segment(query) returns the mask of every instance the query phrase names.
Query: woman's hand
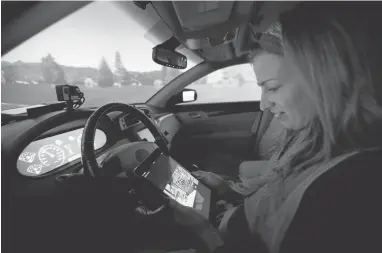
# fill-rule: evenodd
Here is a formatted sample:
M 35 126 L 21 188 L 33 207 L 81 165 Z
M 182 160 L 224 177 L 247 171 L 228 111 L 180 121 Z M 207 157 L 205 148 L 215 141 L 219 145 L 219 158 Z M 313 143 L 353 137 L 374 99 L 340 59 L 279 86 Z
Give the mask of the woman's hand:
M 202 182 L 208 187 L 216 192 L 218 196 L 219 197 L 226 193 L 230 188 L 228 181 L 227 181 L 218 175 L 211 172 L 201 171 L 195 171 L 191 173 L 198 179 Z
M 168 199 L 170 208 L 172 209 L 173 217 L 175 222 L 193 232 L 198 233 L 202 231 L 211 226 L 210 223 L 206 217 L 199 211 L 182 205 L 172 199 Z
M 173 212 L 173 218 L 176 223 L 182 226 L 196 234 L 204 243 L 204 244 L 208 249 L 211 252 L 220 246 L 224 244 L 218 232 L 211 224 L 207 218 L 199 211 L 182 205 L 172 199 L 168 199 L 169 205 Z

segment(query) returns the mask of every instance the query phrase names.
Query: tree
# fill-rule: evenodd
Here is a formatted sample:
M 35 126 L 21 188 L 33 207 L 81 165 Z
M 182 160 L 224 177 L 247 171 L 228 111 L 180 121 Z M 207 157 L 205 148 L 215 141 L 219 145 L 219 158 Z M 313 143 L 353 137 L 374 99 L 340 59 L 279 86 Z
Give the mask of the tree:
M 136 77 L 137 80 L 143 85 L 153 85 L 155 80 L 147 73 L 138 73 Z
M 201 78 L 200 77 L 197 81 L 193 82 L 196 84 L 203 85 L 207 84 L 208 78 L 209 77 L 205 76 Z
M 4 84 L 14 84 L 17 78 L 17 73 L 14 66 L 10 64 L 3 67 L 2 65 L 2 84 L 4 81 Z
M 128 73 L 123 64 L 121 58 L 120 53 L 117 51 L 115 55 L 115 69 L 114 78 L 115 82 L 119 83 L 122 85 L 131 85 L 133 80 L 132 76 Z
M 112 87 L 114 82 L 114 79 L 113 74 L 109 66 L 104 57 L 101 60 L 100 66 L 98 72 L 98 85 L 101 87 Z
M 234 77 L 238 82 L 240 87 L 242 87 L 244 85 L 245 81 L 245 80 L 241 74 L 242 73 L 237 73 Z
M 181 74 L 181 71 L 179 69 L 171 68 L 163 66 L 162 69 L 162 79 L 166 85 L 168 83 L 171 81 Z
M 65 75 L 65 74 L 61 67 L 56 63 L 54 58 L 49 53 L 47 56 L 42 58 L 41 62 L 42 66 L 42 70 L 43 78 L 46 83 L 53 84 L 66 84 Z
M 1 84 L 4 85 L 6 83 L 5 74 L 3 70 L 1 70 Z

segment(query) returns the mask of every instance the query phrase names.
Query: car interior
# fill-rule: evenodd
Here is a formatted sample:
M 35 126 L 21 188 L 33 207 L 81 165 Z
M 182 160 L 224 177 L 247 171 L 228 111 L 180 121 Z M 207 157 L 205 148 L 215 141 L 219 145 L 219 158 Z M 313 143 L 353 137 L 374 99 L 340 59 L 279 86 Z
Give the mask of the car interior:
M 239 165 L 242 161 L 255 160 L 268 160 L 279 137 L 275 133 L 283 131 L 281 125 L 276 120 L 272 120 L 272 113 L 262 113 L 259 108 L 259 101 L 219 103 L 179 103 L 175 105 L 166 103 L 176 94 L 189 84 L 203 76 L 219 69 L 246 62 L 246 56 L 256 44 L 257 37 L 272 23 L 280 11 L 293 7 L 296 3 L 226 2 L 204 7 L 218 10 L 206 14 L 198 14 L 198 4 L 194 3 L 168 2 L 152 2 L 157 13 L 181 43 L 199 57 L 203 58 L 203 63 L 175 80 L 144 104 L 138 105 L 154 118 L 161 122 L 160 126 L 171 146 L 171 153 L 185 166 L 190 167 L 194 165 L 201 169 L 218 172 L 225 175 L 235 176 L 238 172 Z M 73 11 L 84 6 L 87 2 L 75 3 L 35 3 L 31 2 L 25 5 L 8 3 L 4 5 L 13 15 L 7 16 L 6 24 L 2 44 L 2 52 L 5 53 L 24 41 L 29 37 Z M 15 134 L 7 134 L 7 126 L 3 127 L 4 144 L 10 136 L 10 152 L 18 156 L 14 151 Z M 38 15 L 38 22 L 31 22 L 43 8 L 51 8 L 50 14 L 45 15 Z M 138 7 L 131 3 L 120 3 L 122 8 L 130 11 Z M 16 131 L 20 133 L 32 125 L 27 125 Z M 106 133 L 108 142 L 119 137 L 111 137 Z M 9 125 L 11 131 L 15 130 L 15 125 Z M 196 15 L 200 15 L 201 19 L 194 19 Z M 27 122 L 21 121 L 16 124 L 22 124 Z M 74 123 L 67 119 L 69 125 Z M 219 45 L 211 44 L 212 40 Z M 62 132 L 63 127 L 56 132 Z M 4 151 L 9 147 L 5 146 Z
M 109 104 L 99 107 L 83 107 L 67 111 L 61 103 L 45 105 L 13 116 L 2 110 L 1 144 L 3 184 L 7 190 L 3 196 L 3 204 L 9 211 L 5 216 L 3 211 L 3 223 L 11 230 L 2 234 L 7 237 L 13 253 L 29 250 L 36 252 L 88 252 L 90 245 L 101 252 L 136 252 L 139 248 L 160 246 L 161 240 L 155 240 L 160 231 L 152 226 L 163 221 L 156 216 L 142 218 L 135 215 L 134 208 L 137 204 L 129 186 L 116 184 L 113 195 L 97 191 L 95 195 L 85 200 L 81 198 L 85 190 L 80 187 L 71 190 L 69 199 L 62 195 L 57 185 L 58 178 L 74 173 L 87 173 L 96 179 L 101 167 L 97 162 L 99 157 L 103 157 L 118 147 L 125 147 L 126 166 L 134 168 L 143 162 L 153 150 L 154 145 L 146 145 L 154 142 L 187 170 L 204 170 L 235 178 L 239 175 L 240 166 L 251 166 L 249 162 L 269 159 L 278 144 L 280 135 L 284 129 L 269 111 L 260 111 L 260 100 L 236 101 L 234 96 L 226 102 L 203 103 L 198 101 L 199 92 L 188 86 L 211 73 L 230 67 L 248 63 L 248 56 L 253 49 L 259 46 L 259 37 L 276 21 L 281 13 L 295 7 L 299 2 L 247 1 L 213 1 L 209 2 L 187 1 L 125 1 L 116 3 L 122 10 L 150 28 L 152 33 L 160 37 L 170 33 L 178 52 L 186 55 L 188 60 L 197 58 L 200 63 L 171 81 L 144 103 L 122 105 L 110 98 Z M 2 56 L 44 29 L 74 12 L 92 3 L 90 2 L 2 2 L 2 27 Z M 77 153 L 68 159 L 57 147 L 58 140 L 70 138 L 78 144 Z M 183 100 L 187 91 L 195 92 L 192 100 Z M 28 166 L 37 154 L 41 164 Z M 185 242 L 180 239 L 174 235 L 172 242 L 180 244 Z M 154 27 L 149 21 L 159 18 L 159 22 Z

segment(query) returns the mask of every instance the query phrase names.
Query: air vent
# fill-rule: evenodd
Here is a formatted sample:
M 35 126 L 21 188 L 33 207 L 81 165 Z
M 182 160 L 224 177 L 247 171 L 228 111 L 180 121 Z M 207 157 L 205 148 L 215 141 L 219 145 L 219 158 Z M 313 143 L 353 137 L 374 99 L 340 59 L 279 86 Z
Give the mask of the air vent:
M 121 127 L 124 129 L 132 126 L 139 123 L 140 121 L 136 118 L 131 115 L 127 114 L 129 115 L 125 115 L 123 119 L 124 123 L 121 123 L 126 127 Z M 151 110 L 138 108 L 140 111 L 144 113 L 147 117 L 151 118 L 150 111 Z
M 131 126 L 135 124 L 139 123 L 139 120 L 135 118 L 126 117 L 126 124 L 127 126 Z
M 150 111 L 151 110 L 145 109 L 140 109 L 147 117 L 151 118 Z

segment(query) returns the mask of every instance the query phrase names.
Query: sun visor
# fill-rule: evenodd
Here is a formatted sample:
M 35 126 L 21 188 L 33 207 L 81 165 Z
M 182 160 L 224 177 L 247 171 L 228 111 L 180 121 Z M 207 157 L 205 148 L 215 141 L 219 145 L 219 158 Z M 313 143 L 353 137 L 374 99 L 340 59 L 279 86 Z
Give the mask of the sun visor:
M 214 34 L 210 36 L 203 38 L 190 38 L 185 40 L 185 45 L 186 43 L 187 47 L 193 50 L 215 47 L 227 44 L 233 41 L 237 38 L 239 27 L 236 27 L 236 28 L 230 31 L 220 34 Z
M 196 50 L 209 47 L 209 43 L 207 38 L 188 38 L 190 39 L 186 39 L 185 42 L 184 42 L 187 47 L 192 50 Z
M 177 16 L 181 25 L 185 31 L 198 31 L 210 26 L 216 25 L 225 22 L 229 20 L 232 10 L 234 6 L 234 1 L 202 1 L 198 2 L 190 1 L 173 1 L 173 6 Z
M 148 40 L 154 44 L 155 45 L 162 43 L 173 37 L 173 33 L 172 32 L 164 22 L 163 20 L 159 21 L 144 34 L 144 38 Z
M 145 10 L 143 10 L 136 6 L 133 2 L 127 1 L 118 1 L 112 3 L 115 4 L 122 10 L 123 10 L 132 21 L 135 22 L 145 29 L 149 29 L 162 20 L 155 10 L 152 5 L 148 5 Z

